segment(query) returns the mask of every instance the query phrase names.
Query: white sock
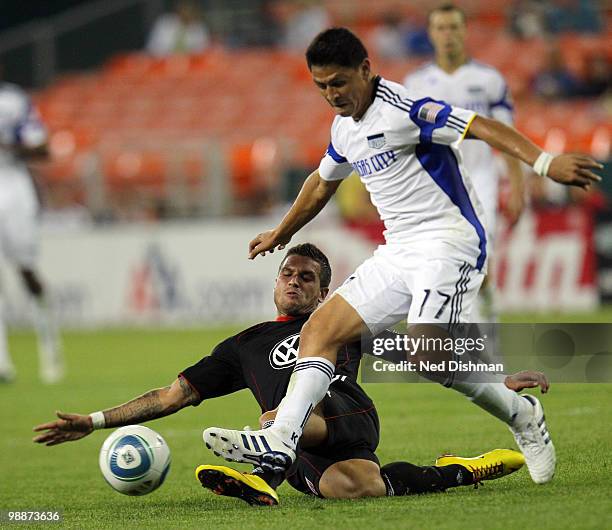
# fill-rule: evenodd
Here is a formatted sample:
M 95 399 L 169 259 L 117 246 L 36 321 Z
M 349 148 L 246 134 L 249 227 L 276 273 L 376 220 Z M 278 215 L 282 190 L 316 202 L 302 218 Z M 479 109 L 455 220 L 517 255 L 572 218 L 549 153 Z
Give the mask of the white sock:
M 274 422 L 270 428 L 281 435 L 284 441 L 295 449 L 309 416 L 314 408 L 324 397 L 333 376 L 335 368 L 334 364 L 322 357 L 307 357 L 298 359 L 291 377 L 286 395 L 280 403 Z
M 490 381 L 482 381 L 485 376 L 482 372 L 473 372 L 466 375 L 461 374 L 461 380 L 453 381 L 452 388 L 463 394 L 471 401 L 510 426 L 517 415 L 528 407 L 529 403 L 514 391 L 507 388 L 503 382 L 505 375 L 490 375 Z
M 9 353 L 6 326 L 4 318 L 4 306 L 3 301 L 0 297 L 0 374 L 5 375 L 10 377 L 14 375 L 15 369 Z
M 33 307 L 34 323 L 37 335 L 39 356 L 41 371 L 61 369 L 63 362 L 59 337 L 59 333 L 48 301 L 45 297 L 41 298 L 33 297 Z

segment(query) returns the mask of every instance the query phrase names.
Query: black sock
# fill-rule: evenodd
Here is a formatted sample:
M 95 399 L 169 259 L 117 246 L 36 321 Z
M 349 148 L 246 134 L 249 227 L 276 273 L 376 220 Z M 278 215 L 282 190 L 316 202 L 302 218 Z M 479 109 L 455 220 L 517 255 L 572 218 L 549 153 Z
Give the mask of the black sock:
M 454 464 L 438 467 L 436 466 L 432 467 L 441 473 L 447 483 L 447 487 L 452 487 L 465 486 L 474 484 L 473 473 L 462 465 Z
M 259 467 L 255 467 L 251 474 L 258 476 L 264 480 L 269 486 L 276 490 L 285 479 L 285 473 L 279 473 L 267 472 L 263 470 Z
M 387 496 L 399 496 L 431 492 L 439 492 L 451 487 L 473 484 L 472 473 L 461 465 L 452 465 L 440 467 L 432 466 L 418 466 L 405 462 L 394 462 L 381 467 L 381 474 L 387 489 Z

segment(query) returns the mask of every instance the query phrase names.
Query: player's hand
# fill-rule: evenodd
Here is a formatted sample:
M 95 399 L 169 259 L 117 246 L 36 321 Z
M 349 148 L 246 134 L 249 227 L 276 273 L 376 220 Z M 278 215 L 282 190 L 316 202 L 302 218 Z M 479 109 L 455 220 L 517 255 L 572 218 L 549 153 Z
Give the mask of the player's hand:
M 535 371 L 521 371 L 521 372 L 507 376 L 504 382 L 509 389 L 519 392 L 527 388 L 534 388 L 539 386 L 542 393 L 547 393 L 550 385 L 544 373 Z
M 74 441 L 82 438 L 90 434 L 93 430 L 92 420 L 88 415 L 68 414 L 57 411 L 58 420 L 36 426 L 33 430 L 36 432 L 44 432 L 33 438 L 33 442 L 46 445 L 51 446 L 70 441 Z
M 601 181 L 601 177 L 591 170 L 603 169 L 603 165 L 591 158 L 585 155 L 573 154 L 563 154 L 555 157 L 552 161 L 548 170 L 548 176 L 553 180 L 562 184 L 576 186 L 587 190 L 592 183 Z
M 275 249 L 282 250 L 290 240 L 292 238 L 288 237 L 280 238 L 277 234 L 275 230 L 271 230 L 258 234 L 249 244 L 249 259 L 253 259 L 260 254 L 265 257 L 266 252 L 273 253 Z

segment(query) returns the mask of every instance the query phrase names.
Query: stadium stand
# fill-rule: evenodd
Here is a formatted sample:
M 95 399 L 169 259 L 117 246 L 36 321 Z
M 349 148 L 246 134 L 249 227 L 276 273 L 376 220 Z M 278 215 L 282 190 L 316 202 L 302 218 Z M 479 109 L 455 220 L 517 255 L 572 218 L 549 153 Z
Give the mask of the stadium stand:
M 204 213 L 201 198 L 206 195 L 212 160 L 225 171 L 231 194 L 238 203 L 260 196 L 262 186 L 270 186 L 286 168 L 315 166 L 327 142 L 328 128 L 332 115 L 313 88 L 302 56 L 273 49 L 225 49 L 217 45 L 200 54 L 155 58 L 139 52 L 115 55 L 99 71 L 65 75 L 35 96 L 45 120 L 53 132 L 52 140 L 53 162 L 42 168 L 42 175 L 49 190 L 72 183 L 75 198 L 84 198 L 85 180 L 97 179 L 107 196 L 134 192 L 175 205 L 174 214 Z M 470 14 L 469 48 L 479 60 L 494 65 L 505 74 L 517 103 L 517 126 L 550 150 L 584 150 L 602 160 L 609 159 L 612 125 L 599 99 L 544 102 L 533 97 L 529 87 L 544 59 L 547 47 L 543 39 L 518 40 L 504 31 L 504 1 L 463 3 Z M 606 33 L 599 35 L 563 35 L 558 39 L 566 64 L 578 77 L 585 74 L 587 61 L 596 53 L 612 62 L 612 42 Z M 398 3 L 384 0 L 380 2 L 330 1 L 325 3 L 335 21 L 350 21 L 367 43 L 375 22 Z M 373 57 L 377 70 L 387 78 L 399 80 L 420 64 L 420 60 L 383 61 Z M 425 11 L 426 1 L 401 7 L 403 15 L 414 17 Z M 279 4 L 277 16 L 282 19 L 287 4 Z M 262 174 L 272 169 L 275 174 L 267 180 Z

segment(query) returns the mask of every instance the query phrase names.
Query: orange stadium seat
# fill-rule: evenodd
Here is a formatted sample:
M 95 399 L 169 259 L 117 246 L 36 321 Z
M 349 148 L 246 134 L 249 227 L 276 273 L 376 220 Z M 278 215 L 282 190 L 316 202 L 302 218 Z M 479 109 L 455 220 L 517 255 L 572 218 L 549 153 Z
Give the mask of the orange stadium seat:
M 231 149 L 230 158 L 230 167 L 232 187 L 234 195 L 238 198 L 246 198 L 254 191 L 255 187 L 254 168 L 252 152 L 252 144 L 238 144 Z
M 227 168 L 236 198 L 252 197 L 262 185 L 261 162 L 279 145 L 291 145 L 291 162 L 314 168 L 329 141 L 329 128 L 334 116 L 313 86 L 302 55 L 283 51 L 251 50 L 229 51 L 216 47 L 200 54 L 159 59 L 139 53 L 121 54 L 108 61 L 100 72 L 66 76 L 34 97 L 51 132 L 55 151 L 62 154 L 47 171 L 48 179 L 72 178 L 83 169 L 74 160 L 75 154 L 101 152 L 101 172 L 108 186 L 114 190 L 139 189 L 158 195 L 168 194 L 167 183 L 176 179 L 186 181 L 189 186 L 204 187 L 207 166 L 205 156 L 192 146 L 194 137 L 226 151 Z M 468 1 L 465 8 L 479 15 L 471 22 L 470 47 L 479 59 L 500 68 L 506 76 L 517 102 L 517 125 L 536 141 L 594 153 L 609 153 L 610 128 L 588 102 L 542 102 L 531 97 L 529 86 L 546 52 L 546 43 L 540 40 L 516 41 L 490 24 L 503 10 L 501 0 L 489 4 Z M 594 53 L 603 53 L 612 58 L 612 44 L 604 37 L 563 36 L 559 42 L 575 66 Z M 382 0 L 375 5 L 364 0 L 326 0 L 325 5 L 333 5 L 334 17 L 381 14 L 397 5 L 396 1 Z M 400 83 L 406 73 L 418 67 L 422 60 L 376 61 L 377 72 Z M 424 12 L 429 4 L 424 0 L 400 8 L 413 13 Z
M 148 55 L 143 53 L 129 53 L 114 56 L 104 67 L 104 73 L 114 77 L 141 77 L 148 73 L 155 62 L 155 59 Z
M 165 189 L 167 162 L 163 155 L 157 151 L 125 150 L 108 152 L 102 155 L 102 170 L 107 184 L 112 188 L 120 189 L 125 188 L 137 188 L 144 189 L 155 194 L 163 195 Z
M 236 144 L 231 149 L 229 156 L 232 187 L 235 197 L 242 199 L 247 199 L 274 185 L 278 176 L 280 167 L 279 146 L 278 142 L 275 138 L 262 136 L 252 142 Z

